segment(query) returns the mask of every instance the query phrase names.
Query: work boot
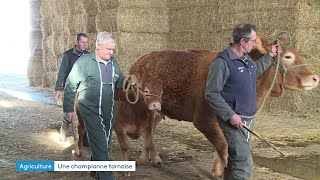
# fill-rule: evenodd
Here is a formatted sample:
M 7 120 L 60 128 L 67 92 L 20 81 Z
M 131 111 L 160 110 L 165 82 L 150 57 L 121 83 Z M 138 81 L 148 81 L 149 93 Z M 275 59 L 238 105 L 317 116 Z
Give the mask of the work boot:
M 69 125 L 71 122 L 70 123 L 64 115 L 62 123 L 60 130 L 60 132 L 59 136 L 60 142 L 65 142 L 66 140 L 66 136 L 67 138 L 66 134 L 68 130 Z

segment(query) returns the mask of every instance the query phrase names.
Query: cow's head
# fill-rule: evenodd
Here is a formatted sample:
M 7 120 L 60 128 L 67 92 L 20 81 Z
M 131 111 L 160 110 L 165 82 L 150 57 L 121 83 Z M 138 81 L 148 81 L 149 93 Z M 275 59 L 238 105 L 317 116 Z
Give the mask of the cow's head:
M 133 75 L 132 74 L 131 81 L 135 82 L 133 83 L 135 87 L 133 87 L 133 89 L 136 88 L 137 90 L 139 93 L 140 100 L 144 100 L 149 110 L 154 111 L 161 111 L 161 103 L 162 103 L 161 99 L 163 91 L 163 81 L 156 78 L 150 77 L 151 78 L 142 77 L 138 75 L 137 76 Z
M 271 96 L 279 96 L 283 94 L 283 90 L 287 89 L 295 91 L 304 90 L 310 90 L 318 86 L 319 82 L 319 76 L 312 73 L 309 69 L 305 63 L 303 59 L 295 49 L 289 47 L 281 46 L 283 52 L 280 56 L 280 63 L 279 70 L 277 76 L 276 82 L 271 92 Z M 259 37 L 257 40 L 257 48 L 250 53 L 250 56 L 255 60 L 259 58 L 264 54 L 267 53 L 270 46 L 266 39 Z M 275 66 L 270 67 L 265 73 L 258 78 L 258 81 L 264 81 L 272 79 L 276 69 Z M 275 62 L 278 62 L 278 57 L 274 57 Z

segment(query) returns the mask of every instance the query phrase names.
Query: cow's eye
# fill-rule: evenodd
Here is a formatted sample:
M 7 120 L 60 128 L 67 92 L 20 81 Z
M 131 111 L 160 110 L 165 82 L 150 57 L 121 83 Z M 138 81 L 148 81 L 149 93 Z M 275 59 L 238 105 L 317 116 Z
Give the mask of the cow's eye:
M 287 55 L 283 57 L 287 58 L 285 59 L 290 59 L 292 57 L 288 55 Z
M 150 92 L 147 90 L 145 90 L 145 93 L 148 94 Z

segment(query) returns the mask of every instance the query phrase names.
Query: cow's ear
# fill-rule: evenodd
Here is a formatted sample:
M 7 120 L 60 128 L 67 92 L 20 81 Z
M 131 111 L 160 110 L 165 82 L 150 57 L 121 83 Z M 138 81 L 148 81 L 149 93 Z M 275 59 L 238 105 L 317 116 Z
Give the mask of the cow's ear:
M 266 54 L 268 51 L 270 45 L 269 44 L 266 38 L 259 36 L 258 35 L 256 42 L 256 47 L 262 54 Z

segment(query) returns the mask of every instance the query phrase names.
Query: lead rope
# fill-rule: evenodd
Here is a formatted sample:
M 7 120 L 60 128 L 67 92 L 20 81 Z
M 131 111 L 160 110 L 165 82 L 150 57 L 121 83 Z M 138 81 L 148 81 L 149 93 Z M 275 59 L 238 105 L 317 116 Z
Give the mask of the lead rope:
M 262 104 L 254 115 L 250 116 L 248 116 L 240 115 L 240 117 L 248 119 L 254 118 L 262 109 L 264 105 L 267 98 L 271 92 L 274 85 L 276 81 L 277 74 L 279 70 L 280 62 L 283 76 L 282 81 L 283 81 L 283 85 L 281 87 L 282 92 L 284 92 L 285 82 L 286 75 L 287 71 L 294 68 L 304 66 L 308 64 L 303 64 L 297 65 L 290 67 L 286 68 L 281 60 L 280 54 L 278 54 L 277 57 L 277 63 L 274 63 L 276 67 L 276 70 L 274 76 L 272 80 L 271 86 L 270 86 L 268 91 L 266 95 L 265 95 L 263 99 Z M 292 36 L 287 32 L 281 32 L 276 38 L 272 38 L 273 42 L 280 42 L 280 44 L 282 44 L 286 46 L 290 45 L 292 42 Z M 287 38 L 288 36 L 288 41 L 281 41 L 280 36 L 285 35 Z

